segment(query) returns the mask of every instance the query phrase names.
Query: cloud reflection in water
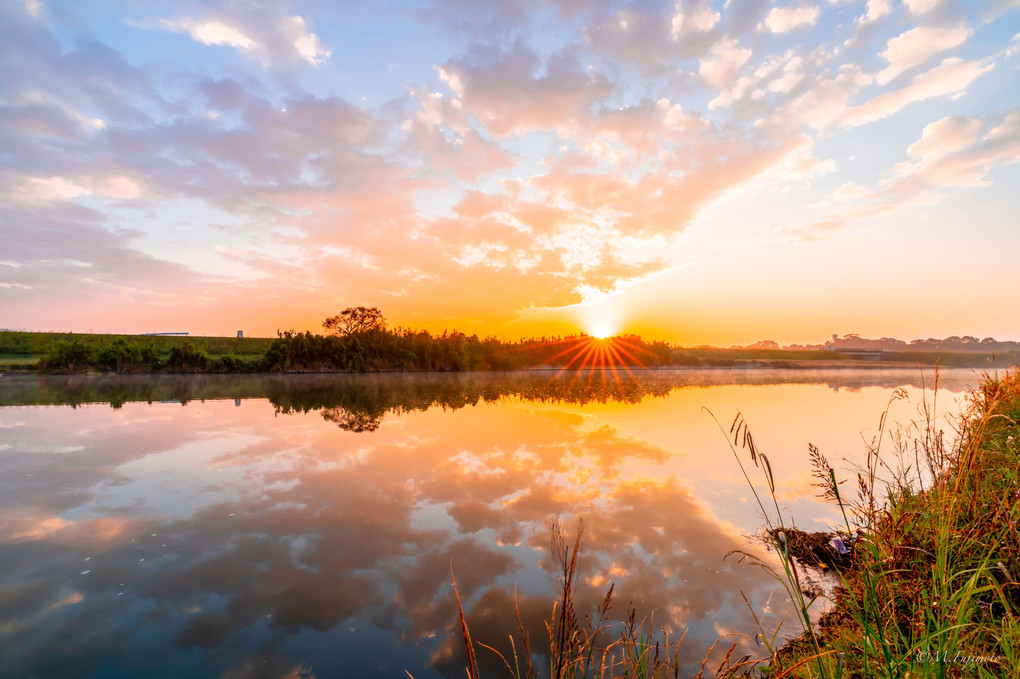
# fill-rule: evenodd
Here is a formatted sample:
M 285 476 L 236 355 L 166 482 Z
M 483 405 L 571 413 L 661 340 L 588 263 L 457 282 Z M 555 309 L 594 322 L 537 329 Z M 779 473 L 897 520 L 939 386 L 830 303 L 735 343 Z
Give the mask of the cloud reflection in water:
M 774 592 L 757 571 L 721 558 L 730 550 L 750 548 L 736 525 L 718 516 L 701 482 L 686 473 L 684 421 L 662 422 L 677 433 L 675 448 L 624 433 L 610 415 L 647 407 L 648 399 L 677 400 L 684 380 L 702 387 L 700 375 L 649 375 L 647 383 L 557 382 L 535 374 L 503 376 L 383 377 L 77 380 L 6 383 L 0 393 L 5 441 L 0 479 L 0 647 L 0 676 L 106 676 L 377 676 L 461 676 L 465 653 L 455 634 L 456 608 L 449 585 L 451 558 L 475 639 L 504 649 L 506 634 L 516 628 L 512 588 L 520 584 L 519 610 L 534 640 L 542 640 L 556 582 L 548 551 L 550 522 L 560 516 L 569 528 L 578 515 L 586 521 L 579 610 L 594 610 L 610 581 L 616 581 L 618 619 L 629 603 L 674 632 L 691 627 L 682 650 L 695 668 L 719 633 L 753 630 L 739 592 L 763 605 Z M 119 407 L 13 407 L 31 401 L 80 405 L 102 399 Z M 721 466 L 722 440 L 709 454 Z

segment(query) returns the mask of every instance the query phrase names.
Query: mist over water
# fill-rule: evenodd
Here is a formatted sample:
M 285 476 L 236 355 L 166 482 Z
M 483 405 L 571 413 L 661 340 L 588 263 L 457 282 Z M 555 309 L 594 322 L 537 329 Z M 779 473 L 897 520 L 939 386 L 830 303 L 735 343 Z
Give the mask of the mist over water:
M 763 551 L 752 539 L 762 520 L 711 412 L 727 427 L 740 409 L 773 465 L 781 507 L 804 530 L 822 529 L 835 521 L 835 512 L 814 497 L 806 444 L 816 443 L 837 467 L 849 468 L 874 434 L 893 388 L 905 386 L 911 401 L 893 404 L 892 419 L 909 421 L 934 382 L 934 372 L 870 370 L 704 370 L 506 374 L 0 378 L 0 677 L 90 677 L 405 676 L 463 676 L 464 656 L 450 580 L 451 562 L 475 639 L 503 649 L 507 634 L 517 629 L 515 604 L 540 656 L 557 581 L 548 546 L 554 518 L 572 533 L 580 516 L 585 521 L 578 609 L 593 611 L 611 582 L 616 583 L 616 619 L 624 619 L 628 603 L 674 633 L 689 629 L 682 649 L 693 672 L 719 634 L 756 632 L 741 591 L 772 626 L 786 613 L 782 595 L 760 571 L 724 557 L 731 550 Z M 975 371 L 942 371 L 937 410 L 947 414 L 979 376 Z M 495 657 L 481 650 L 479 660 L 496 668 Z M 732 637 L 751 653 L 753 642 Z

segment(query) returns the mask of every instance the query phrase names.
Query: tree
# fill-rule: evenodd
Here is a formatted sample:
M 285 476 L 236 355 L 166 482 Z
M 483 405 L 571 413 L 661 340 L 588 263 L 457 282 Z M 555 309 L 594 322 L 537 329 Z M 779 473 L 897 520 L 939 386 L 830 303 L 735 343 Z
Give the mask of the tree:
M 377 307 L 348 307 L 335 316 L 329 317 L 322 323 L 323 328 L 333 334 L 348 336 L 374 330 L 384 330 L 386 323 L 386 319 Z

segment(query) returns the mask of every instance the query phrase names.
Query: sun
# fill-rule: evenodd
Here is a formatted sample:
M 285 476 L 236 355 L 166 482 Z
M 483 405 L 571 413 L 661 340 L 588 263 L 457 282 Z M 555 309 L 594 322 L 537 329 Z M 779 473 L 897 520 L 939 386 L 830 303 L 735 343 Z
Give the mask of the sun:
M 587 334 L 598 339 L 605 339 L 614 335 L 617 331 L 616 324 L 611 321 L 611 319 L 603 318 L 601 319 L 594 319 L 588 323 Z
M 585 300 L 575 307 L 577 325 L 589 336 L 598 339 L 606 339 L 617 335 L 621 332 L 625 316 L 617 301 L 611 295 L 604 293 L 587 291 Z

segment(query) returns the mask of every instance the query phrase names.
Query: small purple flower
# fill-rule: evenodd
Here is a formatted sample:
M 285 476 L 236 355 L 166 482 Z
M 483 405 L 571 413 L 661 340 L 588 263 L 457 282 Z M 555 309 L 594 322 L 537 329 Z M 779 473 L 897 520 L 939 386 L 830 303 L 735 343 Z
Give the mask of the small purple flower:
M 848 554 L 849 551 L 844 543 L 840 537 L 835 537 L 828 543 L 831 547 L 841 554 Z

